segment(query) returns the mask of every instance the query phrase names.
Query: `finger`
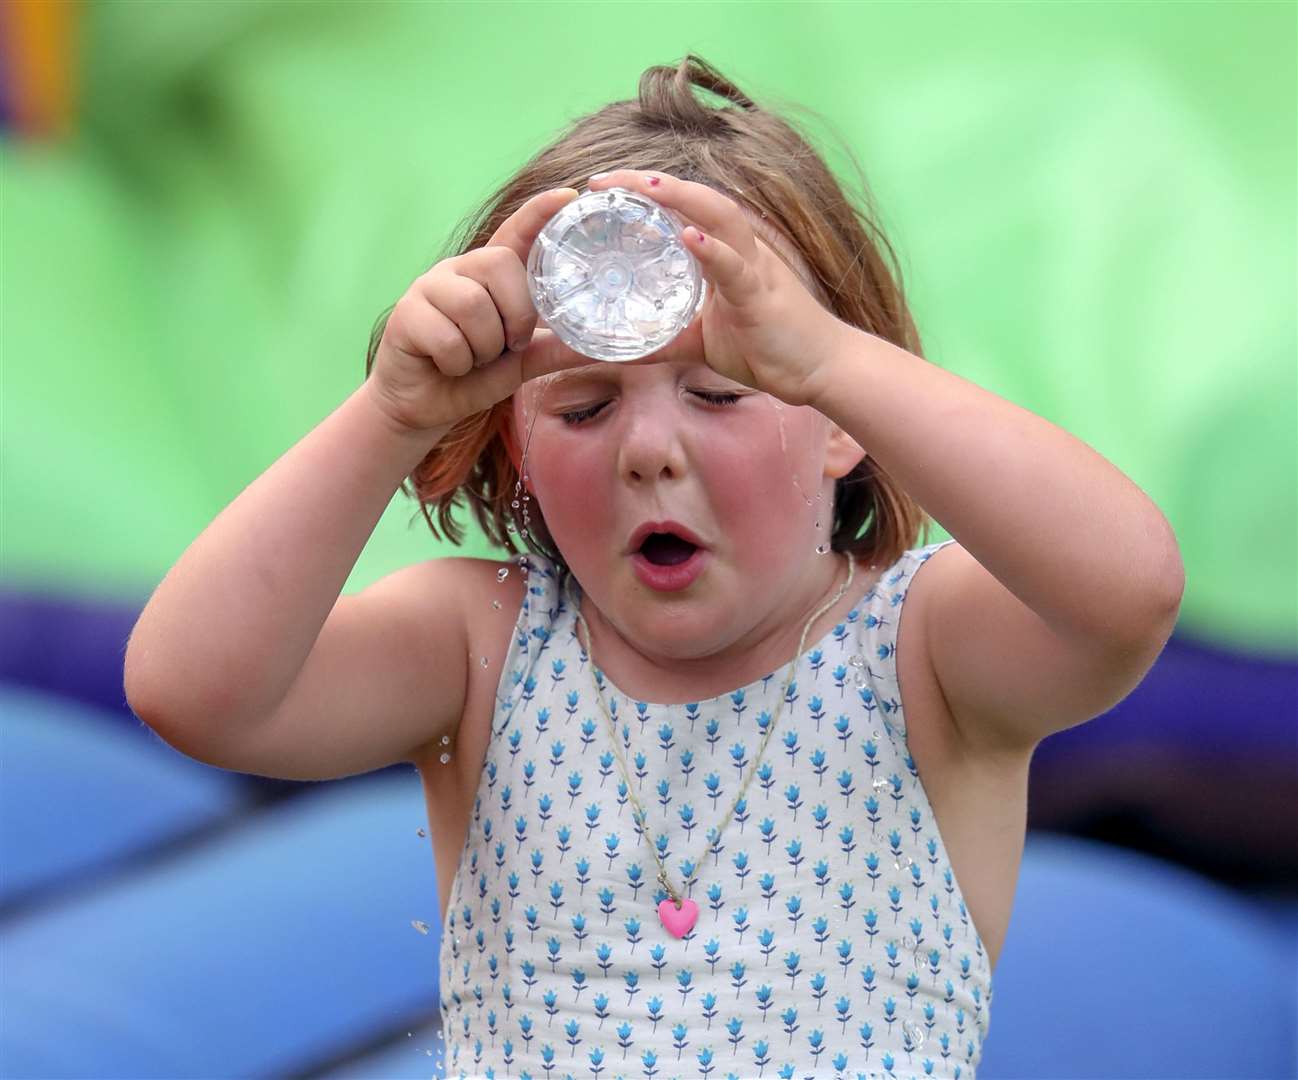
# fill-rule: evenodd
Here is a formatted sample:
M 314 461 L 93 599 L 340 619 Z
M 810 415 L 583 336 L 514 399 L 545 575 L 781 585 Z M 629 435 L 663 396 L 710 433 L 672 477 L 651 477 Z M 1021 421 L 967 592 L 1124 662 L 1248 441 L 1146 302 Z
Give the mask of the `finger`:
M 601 362 L 577 352 L 569 346 L 552 330 L 547 327 L 538 327 L 534 332 L 530 341 L 521 354 L 521 377 L 524 382 L 546 375 L 576 367 L 590 366 Z
M 487 244 L 509 247 L 525 265 L 536 237 L 554 214 L 580 194 L 575 188 L 556 188 L 542 192 L 525 201 L 493 234 Z
M 683 237 L 687 248 L 698 260 L 704 277 L 720 296 L 733 305 L 742 306 L 751 302 L 759 291 L 760 281 L 751 264 L 724 242 L 701 231 L 695 225 L 684 229 Z
M 457 260 L 456 273 L 479 284 L 490 296 L 503 329 L 503 346 L 520 352 L 530 338 L 538 317 L 528 286 L 525 267 L 512 250 L 502 245 L 489 245 L 470 252 L 461 260 Z
M 505 333 L 497 307 L 487 289 L 475 278 L 457 274 L 430 274 L 421 280 L 421 291 L 432 306 L 440 311 L 458 327 L 472 352 L 471 365 L 478 366 L 494 359 L 505 351 Z
M 401 317 L 388 320 L 394 331 L 392 345 L 409 356 L 430 358 L 438 370 L 447 376 L 459 376 L 470 370 L 473 365 L 473 355 L 459 328 L 449 317 L 419 294 L 409 293 L 397 304 Z
M 564 344 L 553 331 L 547 328 L 537 328 L 528 346 L 521 352 L 507 351 L 491 363 L 472 369 L 466 369 L 462 376 L 465 389 L 474 395 L 475 399 L 488 398 L 493 401 L 500 401 L 516 393 L 530 380 L 571 368 L 588 366 L 598 361 L 576 352 Z
M 740 205 L 724 194 L 704 184 L 680 179 L 663 172 L 624 169 L 611 172 L 589 182 L 590 190 L 603 190 L 610 186 L 621 186 L 645 196 L 674 211 L 691 224 L 720 239 L 745 258 L 751 260 L 757 258 L 756 238 L 753 228 Z

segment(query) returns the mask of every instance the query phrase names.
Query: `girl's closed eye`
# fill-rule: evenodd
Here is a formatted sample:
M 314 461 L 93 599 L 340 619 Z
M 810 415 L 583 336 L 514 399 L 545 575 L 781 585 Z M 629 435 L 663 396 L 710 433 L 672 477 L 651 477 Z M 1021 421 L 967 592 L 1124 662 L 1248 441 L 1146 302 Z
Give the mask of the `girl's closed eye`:
M 592 418 L 599 413 L 607 402 L 603 402 L 584 409 L 559 414 L 563 421 L 567 424 L 576 426 L 583 423 Z M 745 395 L 733 393 L 694 391 L 696 395 L 711 404 L 719 406 L 729 406 L 734 404 Z

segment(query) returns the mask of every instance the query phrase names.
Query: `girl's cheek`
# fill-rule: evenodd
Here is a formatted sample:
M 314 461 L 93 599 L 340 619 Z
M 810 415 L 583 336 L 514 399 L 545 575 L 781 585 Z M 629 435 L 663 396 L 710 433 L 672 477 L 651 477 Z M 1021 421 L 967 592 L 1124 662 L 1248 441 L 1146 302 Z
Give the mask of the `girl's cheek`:
M 598 535 L 607 527 L 612 514 L 608 470 L 599 468 L 598 454 L 574 452 L 571 447 L 554 446 L 538 457 L 531 475 L 548 524 L 557 539 L 561 533 L 564 541 L 582 546 L 584 541 L 595 543 Z

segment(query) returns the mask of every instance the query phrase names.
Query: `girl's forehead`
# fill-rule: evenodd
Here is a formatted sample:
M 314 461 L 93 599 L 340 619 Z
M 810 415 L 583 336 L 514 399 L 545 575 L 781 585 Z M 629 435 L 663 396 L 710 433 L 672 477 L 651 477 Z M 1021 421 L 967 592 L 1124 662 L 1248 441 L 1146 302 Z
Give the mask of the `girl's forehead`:
M 634 381 L 640 379 L 650 380 L 697 373 L 709 374 L 719 384 L 730 385 L 730 380 L 714 373 L 702 359 L 676 358 L 649 365 L 638 365 L 624 369 L 622 365 L 594 360 L 589 364 L 538 377 L 527 384 L 537 394 L 569 384 L 583 385 L 620 384 L 626 372 L 636 372 L 629 377 Z

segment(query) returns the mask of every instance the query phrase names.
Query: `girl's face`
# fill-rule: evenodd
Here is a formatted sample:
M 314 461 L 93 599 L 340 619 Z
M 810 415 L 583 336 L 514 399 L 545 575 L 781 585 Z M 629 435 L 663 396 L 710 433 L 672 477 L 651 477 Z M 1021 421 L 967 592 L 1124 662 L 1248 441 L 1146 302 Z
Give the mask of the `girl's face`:
M 794 407 L 712 372 L 700 355 L 635 365 L 598 362 L 528 382 L 514 398 L 513 418 L 518 447 L 526 446 L 527 484 L 557 546 L 603 621 L 652 662 L 700 658 L 744 649 L 801 613 L 796 632 L 842 574 L 842 558 L 816 554 L 816 546 L 830 543 L 835 478 L 846 474 L 864 456 L 861 448 L 812 407 Z M 649 587 L 637 575 L 632 558 L 632 534 L 643 522 L 669 520 L 687 526 L 705 545 L 702 573 L 686 588 L 668 592 Z

